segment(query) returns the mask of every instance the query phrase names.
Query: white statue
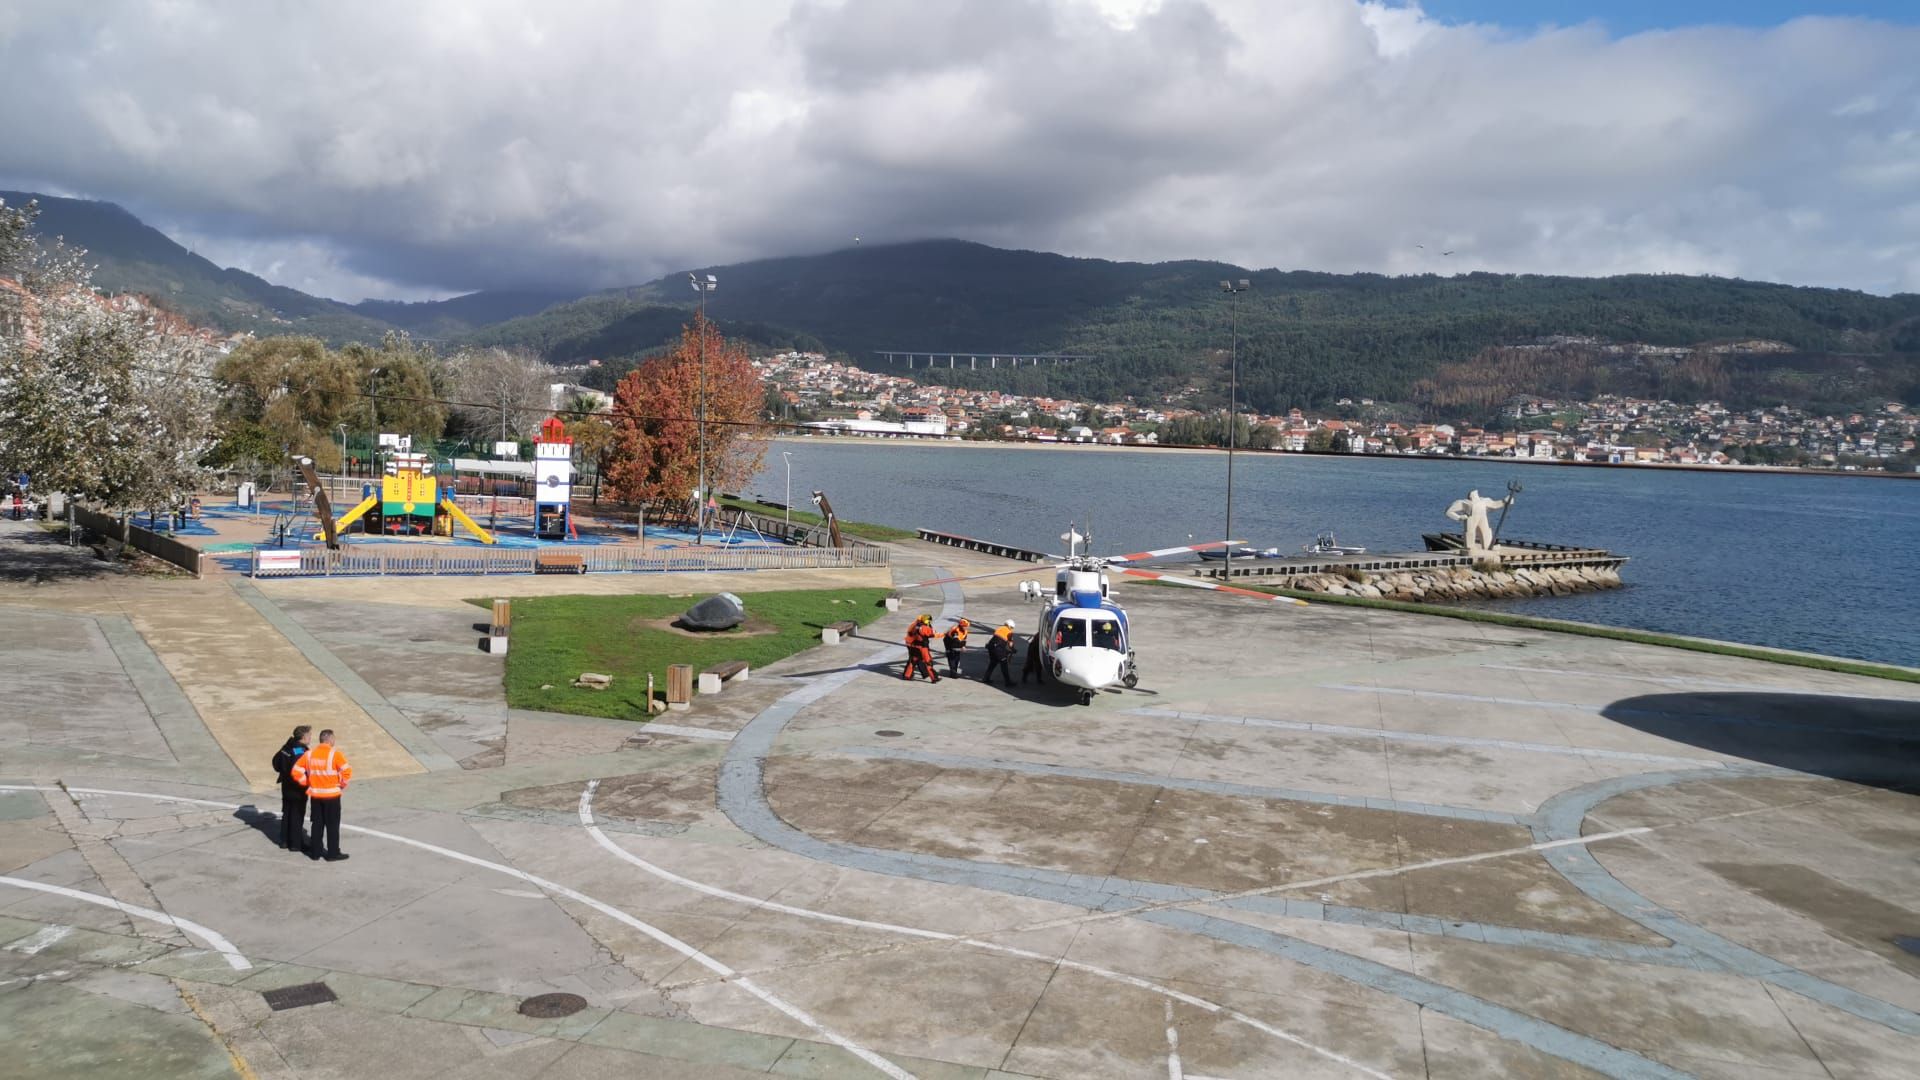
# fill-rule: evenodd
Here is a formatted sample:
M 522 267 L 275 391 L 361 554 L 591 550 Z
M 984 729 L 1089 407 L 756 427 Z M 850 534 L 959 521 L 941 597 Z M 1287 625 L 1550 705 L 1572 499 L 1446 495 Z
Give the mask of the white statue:
M 1488 510 L 1509 506 L 1514 499 L 1511 493 L 1505 500 L 1489 499 L 1473 489 L 1467 497 L 1451 504 L 1445 513 L 1449 519 L 1464 523 L 1464 538 L 1468 555 L 1476 559 L 1492 555 L 1494 546 L 1494 532 L 1488 520 Z

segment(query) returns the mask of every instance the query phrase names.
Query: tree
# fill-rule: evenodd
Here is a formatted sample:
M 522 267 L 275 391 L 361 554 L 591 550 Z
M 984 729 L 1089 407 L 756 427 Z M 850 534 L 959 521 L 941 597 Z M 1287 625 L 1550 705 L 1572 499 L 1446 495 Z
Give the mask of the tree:
M 93 500 L 119 512 L 171 504 L 191 492 L 203 476 L 202 462 L 212 442 L 214 404 L 207 353 L 201 340 L 182 322 L 130 298 L 112 303 L 93 292 L 81 251 L 57 245 L 47 251 L 29 252 L 31 216 L 1 209 L 0 246 L 20 274 L 7 291 L 17 302 L 17 316 L 0 321 L 0 417 L 0 470 L 29 473 L 37 487 Z
M 1306 449 L 1318 452 L 1326 452 L 1334 449 L 1335 437 L 1333 431 L 1323 427 L 1315 427 L 1308 435 Z
M 445 432 L 447 413 L 440 400 L 434 378 L 437 359 L 404 334 L 388 333 L 378 349 L 361 344 L 350 344 L 342 350 L 346 360 L 355 368 L 359 385 L 371 396 L 367 415 L 372 419 L 376 407 L 380 432 L 408 435 L 423 444 L 430 444 Z
M 608 466 L 608 459 L 615 442 L 615 430 L 610 418 L 596 411 L 594 398 L 581 395 L 569 403 L 567 410 L 571 417 L 566 422 L 567 433 L 573 440 L 574 453 L 577 460 L 583 463 L 591 462 L 594 468 L 593 503 L 597 505 L 601 482 Z
M 530 352 L 493 347 L 459 352 L 447 363 L 455 397 L 461 403 L 453 410 L 464 434 L 475 440 L 490 442 L 502 438 L 503 425 L 506 439 L 526 441 L 552 411 L 551 391 L 554 375 L 552 368 Z
M 338 449 L 333 440 L 334 426 L 343 422 L 354 428 L 367 417 L 366 387 L 353 362 L 312 337 L 273 337 L 248 341 L 219 361 L 213 373 L 223 389 L 220 414 L 224 426 L 255 425 L 271 434 L 283 451 L 312 457 L 323 469 L 337 466 Z
M 619 498 L 630 501 L 658 498 L 684 500 L 696 489 L 701 469 L 698 455 L 702 340 L 705 344 L 707 418 L 705 442 L 709 492 L 743 483 L 759 470 L 766 444 L 756 422 L 764 398 L 759 376 L 741 347 L 727 342 L 709 323 L 697 316 L 683 330 L 680 342 L 665 355 L 648 360 L 622 379 L 615 391 L 613 447 L 609 456 L 608 483 Z

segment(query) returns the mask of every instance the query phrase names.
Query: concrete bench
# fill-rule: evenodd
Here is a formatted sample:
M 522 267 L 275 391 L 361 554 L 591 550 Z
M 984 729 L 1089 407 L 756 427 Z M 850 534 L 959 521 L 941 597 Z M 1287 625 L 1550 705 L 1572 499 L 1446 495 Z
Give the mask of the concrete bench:
M 843 637 L 852 635 L 857 629 L 857 623 L 852 620 L 843 620 L 823 627 L 821 634 L 823 644 L 836 645 L 840 643 Z
M 744 681 L 751 677 L 748 662 L 735 660 L 717 663 L 701 671 L 698 678 L 698 692 L 703 695 L 720 693 L 724 683 L 737 680 Z
M 586 570 L 584 555 L 577 552 L 543 550 L 535 552 L 534 565 L 535 573 L 571 573 L 584 574 Z

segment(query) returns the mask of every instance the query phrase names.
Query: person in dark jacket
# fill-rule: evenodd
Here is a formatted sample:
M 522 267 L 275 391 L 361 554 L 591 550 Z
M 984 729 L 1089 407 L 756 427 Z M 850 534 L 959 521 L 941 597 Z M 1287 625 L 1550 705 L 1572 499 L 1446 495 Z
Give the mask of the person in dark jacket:
M 1042 666 L 1041 645 L 1041 634 L 1035 633 L 1029 635 L 1026 656 L 1020 681 L 1023 686 L 1030 678 L 1043 686 L 1046 681 L 1046 674 Z
M 272 765 L 280 783 L 282 798 L 281 829 L 281 843 L 287 850 L 302 851 L 305 846 L 303 825 L 308 801 L 306 789 L 290 775 L 291 769 L 308 751 L 308 736 L 311 730 L 310 725 L 300 725 L 295 727 L 285 745 L 274 755 Z

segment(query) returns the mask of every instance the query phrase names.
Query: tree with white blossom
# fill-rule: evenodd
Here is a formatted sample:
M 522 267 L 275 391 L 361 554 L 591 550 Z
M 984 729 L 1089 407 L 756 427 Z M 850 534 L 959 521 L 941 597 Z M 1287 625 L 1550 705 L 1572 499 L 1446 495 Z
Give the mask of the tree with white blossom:
M 32 205 L 0 210 L 0 373 L 0 471 L 9 476 L 26 473 L 36 490 L 66 493 L 124 515 L 135 510 L 169 506 L 187 497 L 203 477 L 202 460 L 212 443 L 215 400 L 208 347 L 186 324 L 133 298 L 109 301 L 92 290 L 83 252 L 57 243 L 43 249 L 31 244 Z

